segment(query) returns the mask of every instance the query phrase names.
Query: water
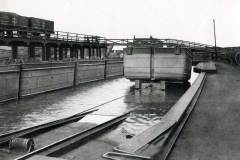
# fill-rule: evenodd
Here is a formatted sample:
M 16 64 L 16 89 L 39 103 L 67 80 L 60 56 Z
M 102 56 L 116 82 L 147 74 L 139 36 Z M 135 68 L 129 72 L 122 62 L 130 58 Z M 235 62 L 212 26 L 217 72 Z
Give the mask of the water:
M 126 96 L 117 100 L 101 106 L 99 110 L 89 115 L 82 119 L 78 122 L 80 126 L 84 124 L 80 123 L 89 123 L 100 124 L 117 116 L 127 112 L 132 111 L 128 117 L 121 123 L 112 127 L 109 131 L 102 134 L 92 139 L 88 142 L 78 146 L 70 151 L 60 156 L 61 158 L 68 159 L 86 159 L 84 157 L 92 157 L 89 159 L 102 159 L 98 157 L 100 157 L 105 153 L 112 150 L 112 148 L 130 140 L 134 136 L 139 134 L 148 128 L 160 122 L 162 118 L 176 102 L 187 89 L 191 85 L 185 86 L 182 84 L 168 84 L 166 92 L 161 91 L 159 83 L 153 83 L 150 87 L 149 84 L 144 84 L 145 89 L 139 90 L 134 90 L 131 86 L 129 91 L 126 92 Z
M 130 89 L 128 88 L 134 84 L 126 79 L 122 78 L 113 79 L 104 81 L 100 81 L 81 85 L 75 88 L 70 88 L 54 92 L 43 94 L 36 96 L 23 99 L 17 102 L 12 102 L 5 104 L 0 104 L 0 133 L 3 133 L 20 129 L 40 124 L 61 118 L 78 113 L 92 107 L 113 99 L 124 95 Z
M 99 110 L 88 116 L 82 119 L 79 123 L 85 122 L 98 124 L 108 120 L 118 115 L 134 110 L 129 117 L 122 123 L 120 128 L 125 133 L 138 134 L 147 128 L 159 122 L 162 117 L 181 96 L 185 92 L 188 87 L 178 84 L 173 84 L 169 85 L 166 92 L 162 92 L 158 83 L 154 83 L 150 87 L 149 84 L 144 84 L 145 89 L 140 91 L 133 88 L 134 83 L 124 78 L 117 78 L 108 80 L 89 83 L 81 85 L 75 88 L 70 88 L 54 92 L 52 92 L 24 99 L 17 102 L 8 102 L 10 103 L 0 105 L 0 133 L 3 133 L 17 130 L 33 126 L 66 117 L 77 113 L 112 100 L 118 98 L 115 100 L 99 107 Z M 191 83 L 193 82 L 197 75 L 198 74 L 192 74 Z
M 184 86 L 181 84 L 169 84 L 166 91 L 161 91 L 159 83 L 155 83 L 148 87 L 149 84 L 145 84 L 146 89 L 138 90 L 130 89 L 126 94 L 126 96 L 117 100 L 101 106 L 99 110 L 87 116 L 78 122 L 80 123 L 84 122 L 85 123 L 94 123 L 99 124 L 111 119 L 117 116 L 125 113 L 129 111 L 132 111 L 130 115 L 118 128 L 118 130 L 120 129 L 123 134 L 130 135 L 136 135 L 140 133 L 144 130 L 153 125 L 161 121 L 161 119 L 176 102 L 187 89 L 190 86 Z M 117 141 L 120 140 L 121 139 L 116 139 Z M 120 131 L 115 131 L 118 132 Z

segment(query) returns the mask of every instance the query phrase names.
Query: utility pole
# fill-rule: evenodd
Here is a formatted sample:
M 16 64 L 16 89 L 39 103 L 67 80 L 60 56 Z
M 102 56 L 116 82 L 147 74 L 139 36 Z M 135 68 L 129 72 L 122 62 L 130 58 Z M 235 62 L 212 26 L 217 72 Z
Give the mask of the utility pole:
M 215 58 L 217 59 L 218 58 L 216 44 L 216 30 L 215 23 L 215 19 L 213 19 L 214 30 L 214 34 L 215 48 Z

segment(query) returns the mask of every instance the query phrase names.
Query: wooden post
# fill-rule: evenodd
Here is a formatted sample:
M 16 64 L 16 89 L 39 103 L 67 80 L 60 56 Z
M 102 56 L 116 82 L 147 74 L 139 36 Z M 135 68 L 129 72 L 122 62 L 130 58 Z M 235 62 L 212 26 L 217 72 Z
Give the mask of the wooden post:
M 18 55 L 18 49 L 16 45 L 12 45 L 12 59 L 17 59 Z
M 54 49 L 54 60 L 58 60 L 57 51 L 57 46 L 55 46 Z
M 165 91 L 166 87 L 166 81 L 160 81 L 160 87 L 162 91 Z
M 98 59 L 99 57 L 99 45 L 96 49 L 96 51 L 97 53 L 96 52 Z
M 80 50 L 80 58 L 83 59 L 84 59 L 84 47 L 81 47 Z
M 94 59 L 95 55 L 95 48 L 93 48 L 95 47 L 91 48 L 92 52 L 91 57 L 93 57 Z
M 142 84 L 140 83 L 142 83 L 141 80 L 135 80 L 135 89 L 141 89 Z
M 46 60 L 49 61 L 51 54 L 51 50 L 50 46 L 46 46 Z
M 104 50 L 104 58 L 108 57 L 107 56 L 107 45 Z
M 75 50 L 75 56 L 78 60 L 79 54 L 78 55 L 79 52 L 79 48 L 76 47 Z
M 63 47 L 60 46 L 59 49 L 59 60 L 63 60 Z
M 36 59 L 34 58 L 36 58 L 35 55 L 35 46 L 33 44 L 31 47 L 31 54 L 32 58 Z
M 21 90 L 22 86 L 21 88 L 22 84 L 22 64 L 20 64 L 19 67 L 19 78 L 18 82 L 19 80 L 18 89 L 18 99 L 22 98 L 21 97 Z
M 155 57 L 154 59 L 155 55 L 154 57 L 155 52 L 155 48 L 153 47 L 151 47 L 150 61 L 150 79 L 153 80 L 155 79 L 154 72 L 154 61 Z
M 68 58 L 67 55 L 68 49 L 66 48 L 64 48 L 65 52 L 65 54 L 64 58 Z
M 102 54 L 101 56 L 102 48 L 99 48 L 99 57 L 101 60 Z
M 74 48 L 72 47 L 70 47 L 70 58 L 73 58 L 74 56 Z
M 74 64 L 74 75 L 73 86 L 76 86 L 77 80 L 76 82 L 77 78 L 77 68 L 78 64 L 77 60 Z
M 107 77 L 107 60 L 104 60 L 104 79 L 108 78 Z
M 42 49 L 42 60 L 45 61 L 46 59 L 46 44 L 43 44 Z
M 30 58 L 34 58 L 35 54 L 34 51 L 35 53 L 34 46 L 30 44 L 29 43 L 28 50 L 28 57 Z
M 89 49 L 89 60 L 91 57 L 91 47 L 87 48 Z

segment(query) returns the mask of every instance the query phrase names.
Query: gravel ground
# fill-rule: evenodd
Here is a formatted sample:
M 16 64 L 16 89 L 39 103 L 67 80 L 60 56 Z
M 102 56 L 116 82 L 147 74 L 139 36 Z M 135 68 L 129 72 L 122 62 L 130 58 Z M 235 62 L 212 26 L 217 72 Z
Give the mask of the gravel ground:
M 227 64 L 217 63 L 217 74 L 211 74 L 207 75 L 206 82 L 199 100 L 193 112 L 185 126 L 179 138 L 176 143 L 175 147 L 170 155 L 168 159 L 171 160 L 212 160 L 210 159 L 219 160 L 235 160 L 240 158 L 240 154 L 239 150 L 240 148 L 240 124 L 239 126 L 240 118 L 240 68 L 231 66 Z

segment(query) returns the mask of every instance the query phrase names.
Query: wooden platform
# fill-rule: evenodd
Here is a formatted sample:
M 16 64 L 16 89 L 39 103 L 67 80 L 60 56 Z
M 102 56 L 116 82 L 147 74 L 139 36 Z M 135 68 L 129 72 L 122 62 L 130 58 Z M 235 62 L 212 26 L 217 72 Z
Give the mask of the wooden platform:
M 202 62 L 198 64 L 196 64 L 198 65 L 194 67 L 194 72 L 198 73 L 202 72 L 211 73 L 216 73 L 217 71 L 216 66 L 214 62 L 210 61 L 211 62 Z

